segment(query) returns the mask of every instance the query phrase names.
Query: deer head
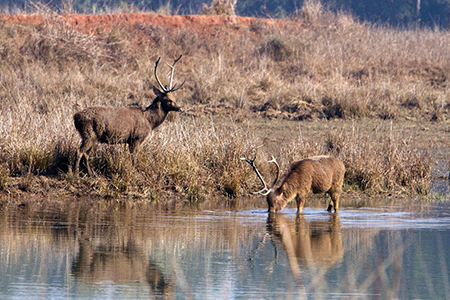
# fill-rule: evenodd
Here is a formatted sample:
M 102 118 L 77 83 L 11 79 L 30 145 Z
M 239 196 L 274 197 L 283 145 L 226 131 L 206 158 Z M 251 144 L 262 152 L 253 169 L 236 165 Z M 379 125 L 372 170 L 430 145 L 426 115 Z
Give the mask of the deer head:
M 172 94 L 175 91 L 181 88 L 185 84 L 185 79 L 181 84 L 177 86 L 177 84 L 173 85 L 173 79 L 175 68 L 176 63 L 181 59 L 182 55 L 181 55 L 176 59 L 174 59 L 174 63 L 171 65 L 168 64 L 171 70 L 170 75 L 169 87 L 163 85 L 157 74 L 157 68 L 160 61 L 160 56 L 156 61 L 154 67 L 154 75 L 157 82 L 160 88 L 153 86 L 153 91 L 157 97 L 154 102 L 159 102 L 163 110 L 167 112 L 172 111 L 182 111 L 181 107 L 176 104 L 175 99 Z
M 241 158 L 241 160 L 246 162 L 250 164 L 253 169 L 263 185 L 263 188 L 259 191 L 255 192 L 251 192 L 251 194 L 256 195 L 262 195 L 267 197 L 268 207 L 269 205 L 269 211 L 272 211 L 273 209 L 278 210 L 274 207 L 277 205 L 277 199 L 279 196 L 275 187 L 277 183 L 279 176 L 279 172 L 280 170 L 279 165 L 274 157 L 272 155 L 269 163 L 274 163 L 276 167 L 276 176 L 273 183 L 271 187 L 268 186 L 255 165 L 256 153 L 253 159 Z

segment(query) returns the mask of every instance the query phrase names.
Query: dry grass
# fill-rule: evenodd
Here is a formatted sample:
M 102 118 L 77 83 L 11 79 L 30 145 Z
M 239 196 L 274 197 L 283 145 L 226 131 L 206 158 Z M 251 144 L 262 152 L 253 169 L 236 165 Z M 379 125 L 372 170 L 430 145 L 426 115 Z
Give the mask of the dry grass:
M 400 31 L 361 24 L 346 14 L 334 15 L 321 8 L 317 2 L 308 2 L 297 18 L 304 26 L 277 27 L 255 20 L 250 27 L 216 28 L 200 31 L 161 25 L 141 24 L 131 27 L 121 24 L 87 32 L 69 24 L 59 15 L 49 14 L 41 26 L 0 24 L 0 58 L 0 191 L 13 192 L 16 188 L 33 192 L 33 175 L 49 176 L 63 183 L 65 191 L 79 189 L 110 196 L 129 194 L 159 199 L 165 192 L 181 195 L 193 203 L 212 195 L 241 196 L 257 183 L 248 167 L 239 163 L 239 158 L 260 147 L 260 157 L 268 156 L 264 140 L 256 138 L 245 126 L 256 116 L 294 120 L 347 119 L 372 118 L 376 119 L 445 121 L 449 107 L 447 78 L 450 67 L 450 35 L 446 32 L 420 30 Z M 188 113 L 162 125 L 140 153 L 136 168 L 132 167 L 128 152 L 124 147 L 99 147 L 91 159 L 98 178 L 77 178 L 70 173 L 75 154 L 80 141 L 72 122 L 73 113 L 85 107 L 98 104 L 120 106 L 135 102 L 145 105 L 151 101 L 152 67 L 158 55 L 169 60 L 181 53 L 185 56 L 177 71 L 177 79 L 187 79 L 185 87 L 175 94 Z M 343 159 L 348 169 L 346 180 L 349 186 L 359 190 L 375 192 L 403 191 L 426 194 L 430 180 L 431 158 L 408 144 L 407 138 L 389 134 L 370 136 L 359 135 L 357 127 L 353 132 L 343 131 L 330 132 L 329 138 L 319 141 L 312 136 L 281 145 L 275 151 L 285 168 L 292 160 L 311 155 L 330 153 Z M 230 117 L 228 126 L 218 127 L 215 119 L 217 115 Z
M 236 15 L 235 12 L 235 8 L 237 0 L 213 0 L 209 5 L 205 4 L 203 4 L 202 10 L 202 14 L 209 15 L 232 15 L 232 16 Z

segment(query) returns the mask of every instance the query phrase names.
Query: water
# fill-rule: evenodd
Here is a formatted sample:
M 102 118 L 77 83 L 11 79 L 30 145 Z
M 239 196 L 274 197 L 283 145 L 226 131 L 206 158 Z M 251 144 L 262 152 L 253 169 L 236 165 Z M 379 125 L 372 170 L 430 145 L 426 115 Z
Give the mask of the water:
M 25 208 L 0 210 L 0 299 L 300 299 L 450 299 L 450 205 L 396 206 L 377 208 L 343 208 L 338 215 L 331 215 L 318 208 L 305 208 L 303 215 L 297 217 L 294 210 L 286 209 L 283 213 L 270 216 L 263 209 L 234 211 L 220 210 L 169 210 L 111 202 L 88 207 L 84 204 L 69 204 L 64 208 Z

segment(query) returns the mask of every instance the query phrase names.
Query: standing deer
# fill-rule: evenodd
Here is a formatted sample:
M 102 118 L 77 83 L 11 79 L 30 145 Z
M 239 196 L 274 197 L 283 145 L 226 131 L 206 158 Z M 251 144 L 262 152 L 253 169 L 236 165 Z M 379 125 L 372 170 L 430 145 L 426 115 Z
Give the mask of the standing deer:
M 74 124 L 81 136 L 82 142 L 78 152 L 75 167 L 75 174 L 79 175 L 79 165 L 82 157 L 84 156 L 86 160 L 86 164 L 89 174 L 93 175 L 89 163 L 89 154 L 94 146 L 97 142 L 110 144 L 127 143 L 133 158 L 133 164 L 135 164 L 137 154 L 141 145 L 149 136 L 152 130 L 162 124 L 170 111 L 183 111 L 176 103 L 172 93 L 182 87 L 184 83 L 172 86 L 175 67 L 176 63 L 181 59 L 181 54 L 170 67 L 171 69 L 169 87 L 163 85 L 157 75 L 157 69 L 160 58 L 157 59 L 154 66 L 154 75 L 158 84 L 160 89 L 153 86 L 153 90 L 156 96 L 151 105 L 144 109 L 137 106 L 121 107 L 97 106 L 87 108 L 74 114 Z
M 252 159 L 240 158 L 250 164 L 263 185 L 263 189 L 257 192 L 252 192 L 252 194 L 259 194 L 267 197 L 268 209 L 269 212 L 276 212 L 282 210 L 295 196 L 297 204 L 297 213 L 301 213 L 307 196 L 310 192 L 317 193 L 330 193 L 331 199 L 326 211 L 330 212 L 334 205 L 334 212 L 337 212 L 339 208 L 339 198 L 341 193 L 345 170 L 344 164 L 339 160 L 330 156 L 320 156 L 308 158 L 292 163 L 289 170 L 283 177 L 281 181 L 277 184 L 279 173 L 279 166 L 274 157 L 269 162 L 275 163 L 277 171 L 276 176 L 271 188 L 268 187 L 254 163 L 256 156 Z

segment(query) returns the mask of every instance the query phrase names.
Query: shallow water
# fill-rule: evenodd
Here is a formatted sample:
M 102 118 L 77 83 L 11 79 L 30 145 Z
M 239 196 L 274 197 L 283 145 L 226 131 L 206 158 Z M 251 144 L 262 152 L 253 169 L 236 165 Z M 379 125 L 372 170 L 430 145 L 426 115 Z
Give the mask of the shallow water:
M 306 207 L 303 215 L 296 217 L 295 210 L 287 209 L 282 213 L 270 216 L 263 209 L 234 211 L 220 210 L 189 210 L 175 211 L 111 204 L 98 209 L 73 205 L 63 209 L 34 210 L 27 208 L 0 211 L 0 299 L 276 299 L 308 298 L 313 299 L 374 299 L 446 299 L 450 299 L 450 205 L 394 206 L 383 208 L 345 208 L 337 215 L 329 214 L 321 209 Z

